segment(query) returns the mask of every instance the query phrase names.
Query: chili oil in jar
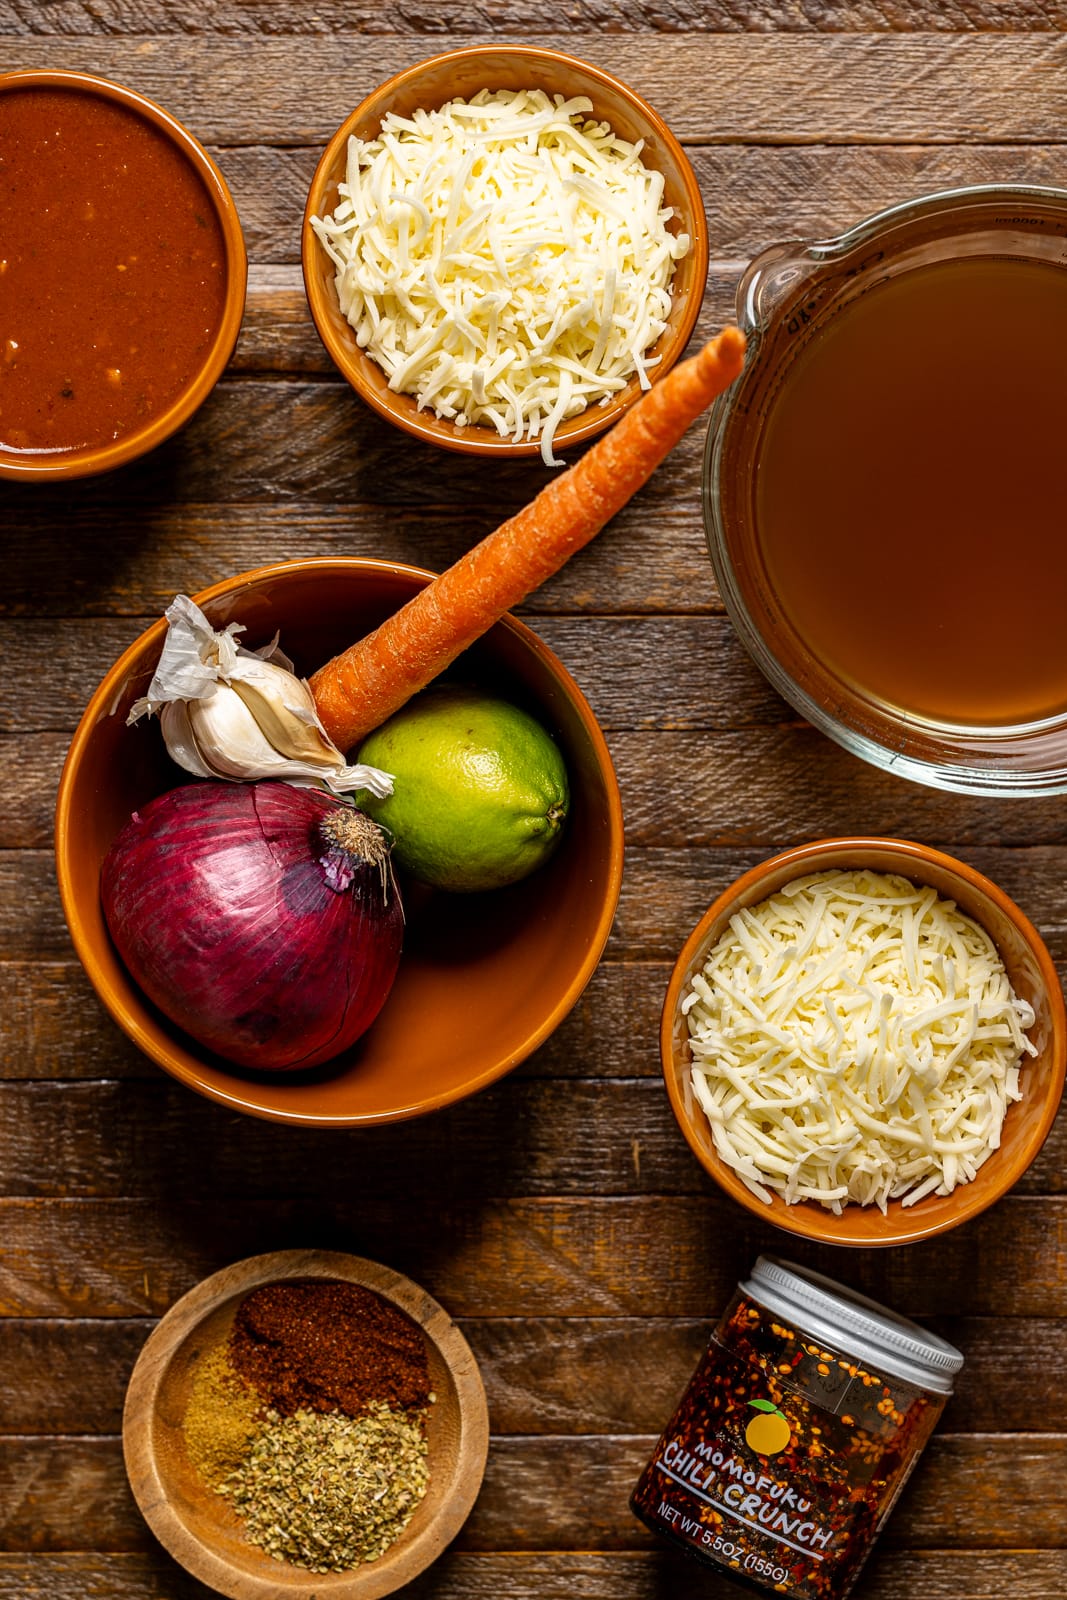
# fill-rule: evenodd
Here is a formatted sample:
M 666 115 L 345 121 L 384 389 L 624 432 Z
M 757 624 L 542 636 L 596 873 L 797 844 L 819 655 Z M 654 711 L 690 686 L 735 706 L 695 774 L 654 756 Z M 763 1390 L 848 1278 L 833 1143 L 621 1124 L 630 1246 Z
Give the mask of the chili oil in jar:
M 707 1350 L 631 1497 L 632 1511 L 663 1539 L 754 1588 L 796 1600 L 844 1600 L 945 1406 L 964 1357 L 953 1346 L 820 1274 L 762 1255 L 712 1333 Z

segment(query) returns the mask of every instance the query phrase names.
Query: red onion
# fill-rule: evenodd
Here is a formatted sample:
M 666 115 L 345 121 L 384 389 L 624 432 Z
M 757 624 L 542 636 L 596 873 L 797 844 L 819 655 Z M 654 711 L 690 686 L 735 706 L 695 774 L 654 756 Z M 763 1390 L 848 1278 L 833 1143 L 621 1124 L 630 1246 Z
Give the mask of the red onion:
M 309 1068 L 345 1051 L 370 1025 L 389 994 L 399 960 L 404 916 L 380 828 L 356 808 L 322 791 L 266 781 L 257 783 L 203 782 L 172 790 L 135 812 L 109 851 L 102 870 L 103 909 L 112 938 L 129 971 L 155 1005 L 203 1045 L 243 1067 L 270 1071 Z

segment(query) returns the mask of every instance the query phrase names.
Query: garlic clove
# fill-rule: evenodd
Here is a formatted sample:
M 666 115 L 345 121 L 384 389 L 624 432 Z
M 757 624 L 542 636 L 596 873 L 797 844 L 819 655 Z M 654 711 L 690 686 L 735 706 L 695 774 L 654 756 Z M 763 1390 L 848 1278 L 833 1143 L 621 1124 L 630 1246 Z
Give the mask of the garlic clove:
M 188 703 L 186 707 L 190 727 L 199 755 L 214 776 L 236 779 L 253 779 L 278 776 L 277 766 L 286 764 L 261 729 L 255 717 L 233 688 L 217 683 L 211 693 Z
M 159 714 L 160 727 L 169 754 L 178 765 L 198 777 L 211 778 L 218 775 L 204 762 L 197 748 L 190 723 L 187 703 L 179 701 L 162 704 Z
M 344 767 L 344 757 L 328 739 L 317 718 L 311 691 L 304 682 L 273 662 L 246 653 L 236 659 L 227 673 L 227 681 L 240 697 L 278 753 L 295 760 L 307 760 L 323 766 Z

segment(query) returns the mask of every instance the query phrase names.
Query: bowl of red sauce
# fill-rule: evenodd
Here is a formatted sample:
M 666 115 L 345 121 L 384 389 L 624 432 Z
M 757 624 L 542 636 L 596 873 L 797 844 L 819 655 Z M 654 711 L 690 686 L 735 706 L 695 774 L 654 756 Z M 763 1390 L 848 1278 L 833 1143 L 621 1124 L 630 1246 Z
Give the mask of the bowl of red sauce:
M 195 138 L 165 110 L 132 90 L 87 74 L 29 69 L 0 76 L 0 189 L 3 195 L 3 228 L 0 237 L 0 478 L 35 480 L 90 476 L 123 465 L 158 445 L 184 424 L 209 394 L 233 353 L 244 309 L 247 261 L 237 210 L 221 172 Z

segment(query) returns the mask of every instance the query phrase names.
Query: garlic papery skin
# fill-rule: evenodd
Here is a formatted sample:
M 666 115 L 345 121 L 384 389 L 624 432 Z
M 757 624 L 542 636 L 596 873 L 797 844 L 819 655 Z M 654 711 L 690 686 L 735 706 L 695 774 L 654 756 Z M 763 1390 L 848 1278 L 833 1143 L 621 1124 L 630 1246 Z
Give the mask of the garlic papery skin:
M 127 720 L 130 725 L 145 715 L 157 714 L 168 751 L 177 764 L 198 777 L 243 781 L 277 779 L 298 784 L 322 784 L 337 794 L 365 790 L 380 799 L 392 793 L 391 776 L 365 764 L 347 765 L 341 752 L 330 741 L 319 720 L 308 684 L 296 676 L 276 640 L 257 653 L 241 648 L 233 635 L 243 631 L 242 624 L 231 623 L 225 631 L 216 631 L 191 599 L 179 594 L 165 612 L 168 629 L 160 659 L 146 695 L 133 705 Z

